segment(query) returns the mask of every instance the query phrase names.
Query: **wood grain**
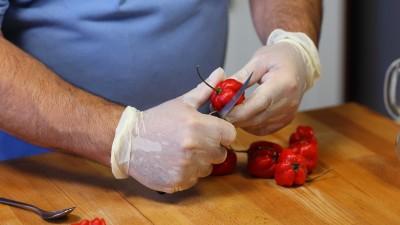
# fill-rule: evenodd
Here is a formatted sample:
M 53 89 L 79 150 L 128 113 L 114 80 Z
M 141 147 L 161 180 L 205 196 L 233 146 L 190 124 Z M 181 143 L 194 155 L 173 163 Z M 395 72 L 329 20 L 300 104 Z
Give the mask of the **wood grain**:
M 320 146 L 320 162 L 317 172 L 329 168 L 330 172 L 324 176 L 299 188 L 283 188 L 276 185 L 273 180 L 255 179 L 248 176 L 245 171 L 246 153 L 238 153 L 239 163 L 236 173 L 228 176 L 203 178 L 193 189 L 171 195 L 161 195 L 145 188 L 133 180 L 115 181 L 108 168 L 73 156 L 54 153 L 0 163 L 0 196 L 16 199 L 34 204 L 47 209 L 56 209 L 77 205 L 76 211 L 64 221 L 57 221 L 58 224 L 69 224 L 84 218 L 104 217 L 108 224 L 267 224 L 400 224 L 400 162 L 394 153 L 394 140 L 400 129 L 399 125 L 359 105 L 351 103 L 341 106 L 300 113 L 289 126 L 272 135 L 263 137 L 252 136 L 241 131 L 237 141 L 233 146 L 239 150 L 245 150 L 252 141 L 259 140 L 271 140 L 286 146 L 288 135 L 301 123 L 315 127 Z M 40 220 L 37 216 L 22 210 L 0 205 L 0 225 L 50 224 Z

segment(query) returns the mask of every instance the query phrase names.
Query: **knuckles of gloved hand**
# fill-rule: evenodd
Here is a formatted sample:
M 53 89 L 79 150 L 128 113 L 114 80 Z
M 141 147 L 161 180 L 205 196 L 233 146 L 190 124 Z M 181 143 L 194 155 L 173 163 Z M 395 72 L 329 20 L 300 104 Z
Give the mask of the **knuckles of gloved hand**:
M 184 120 L 182 126 L 184 127 L 183 136 L 182 140 L 180 140 L 180 147 L 185 150 L 190 150 L 195 149 L 201 147 L 199 142 L 199 138 L 197 134 L 197 130 L 201 129 L 201 123 L 198 119 L 194 118 L 190 118 L 185 121 Z

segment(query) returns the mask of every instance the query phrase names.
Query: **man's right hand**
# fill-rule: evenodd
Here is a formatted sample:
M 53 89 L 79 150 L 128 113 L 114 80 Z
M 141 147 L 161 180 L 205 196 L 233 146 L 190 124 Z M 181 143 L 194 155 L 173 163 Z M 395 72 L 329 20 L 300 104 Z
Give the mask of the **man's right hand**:
M 116 178 L 125 178 L 130 176 L 149 188 L 154 190 L 171 193 L 187 189 L 196 184 L 199 177 L 208 176 L 212 170 L 212 164 L 222 163 L 226 157 L 226 150 L 221 146 L 226 146 L 232 143 L 236 136 L 236 131 L 233 125 L 221 119 L 208 115 L 202 114 L 196 110 L 206 102 L 213 90 L 202 83 L 184 95 L 143 112 L 138 111 L 131 107 L 127 107 L 122 115 L 118 125 L 112 149 L 111 162 L 113 173 Z M 214 86 L 220 81 L 224 79 L 224 71 L 219 68 L 212 73 L 208 79 L 209 83 Z

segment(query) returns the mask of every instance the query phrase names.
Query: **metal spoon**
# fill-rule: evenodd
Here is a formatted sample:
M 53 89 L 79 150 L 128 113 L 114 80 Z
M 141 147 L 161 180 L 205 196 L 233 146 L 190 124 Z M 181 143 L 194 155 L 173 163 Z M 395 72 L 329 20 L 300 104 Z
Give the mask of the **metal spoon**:
M 35 213 L 40 216 L 43 220 L 52 220 L 61 218 L 67 215 L 72 212 L 75 208 L 76 207 L 73 207 L 65 209 L 53 211 L 46 211 L 39 208 L 35 206 L 29 204 L 16 201 L 0 197 L 0 203 L 7 205 L 16 207 L 31 211 Z

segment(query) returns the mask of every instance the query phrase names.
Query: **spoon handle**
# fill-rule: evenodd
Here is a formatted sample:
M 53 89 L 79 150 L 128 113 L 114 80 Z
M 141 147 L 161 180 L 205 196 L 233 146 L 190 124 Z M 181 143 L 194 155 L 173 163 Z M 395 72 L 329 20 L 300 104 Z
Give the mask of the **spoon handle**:
M 38 208 L 37 207 L 26 203 L 20 202 L 13 200 L 0 197 L 0 203 L 3 204 L 20 208 L 31 211 L 39 215 L 40 215 L 42 210 Z

